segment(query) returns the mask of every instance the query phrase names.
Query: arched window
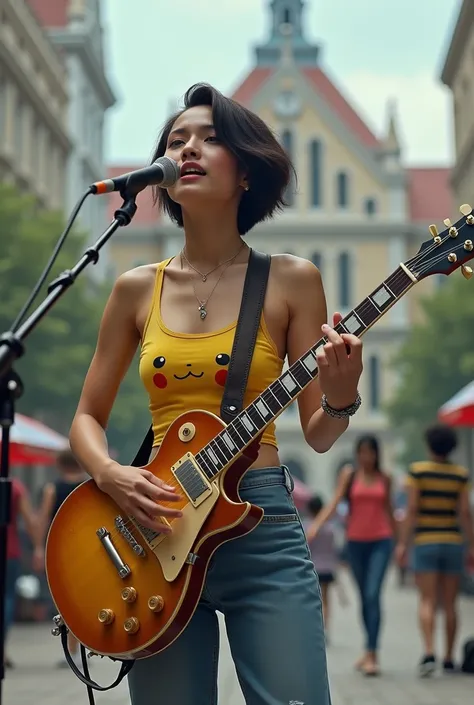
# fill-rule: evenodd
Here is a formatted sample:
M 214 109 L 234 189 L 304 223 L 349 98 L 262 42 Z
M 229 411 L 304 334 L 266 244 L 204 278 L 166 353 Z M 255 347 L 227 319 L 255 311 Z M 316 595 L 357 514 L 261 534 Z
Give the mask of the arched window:
M 343 171 L 339 171 L 337 175 L 336 180 L 336 200 L 338 208 L 347 208 L 349 204 L 349 181 L 347 173 Z
M 370 216 L 375 214 L 377 210 L 377 204 L 375 198 L 370 197 L 365 199 L 364 206 L 365 213 Z
M 369 406 L 372 411 L 377 411 L 380 407 L 380 365 L 379 358 L 373 354 L 369 359 Z
M 322 205 L 322 146 L 320 140 L 313 140 L 310 144 L 310 172 L 311 194 L 311 206 L 318 207 Z
M 338 285 L 339 299 L 338 304 L 341 309 L 348 309 L 351 307 L 352 291 L 352 278 L 351 259 L 349 253 L 343 251 L 338 258 Z

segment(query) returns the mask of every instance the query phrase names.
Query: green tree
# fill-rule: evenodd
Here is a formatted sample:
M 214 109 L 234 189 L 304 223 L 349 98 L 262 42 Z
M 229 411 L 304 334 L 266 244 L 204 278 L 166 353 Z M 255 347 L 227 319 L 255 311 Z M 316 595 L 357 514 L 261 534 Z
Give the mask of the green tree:
M 436 420 L 439 407 L 464 386 L 474 378 L 474 293 L 471 285 L 459 275 L 453 274 L 432 296 L 422 300 L 423 322 L 415 326 L 394 360 L 394 365 L 401 377 L 399 386 L 388 408 L 391 424 L 398 429 L 405 442 L 404 461 L 409 462 L 424 454 L 422 434 L 425 427 Z
M 18 405 L 18 410 L 41 419 L 63 433 L 67 433 L 75 410 L 87 368 L 93 355 L 100 319 L 112 284 L 98 285 L 84 272 L 56 303 L 25 341 L 26 354 L 15 363 L 15 369 L 22 377 L 26 390 Z M 33 198 L 21 195 L 11 186 L 0 184 L 0 333 L 8 329 L 27 298 L 49 258 L 64 223 L 61 214 L 39 210 Z M 122 460 L 138 444 L 149 420 L 146 405 L 136 372 L 133 368 L 124 380 L 110 424 L 110 441 Z M 61 272 L 75 264 L 85 250 L 85 239 L 82 233 L 74 230 L 69 236 L 48 279 L 48 283 Z M 47 283 L 35 302 L 41 301 L 47 292 Z

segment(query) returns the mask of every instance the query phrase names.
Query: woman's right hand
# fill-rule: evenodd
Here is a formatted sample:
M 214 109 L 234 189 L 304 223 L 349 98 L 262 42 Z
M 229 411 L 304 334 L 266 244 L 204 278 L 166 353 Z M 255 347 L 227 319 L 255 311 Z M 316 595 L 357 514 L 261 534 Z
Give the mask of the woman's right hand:
M 161 516 L 168 520 L 181 517 L 183 513 L 178 509 L 162 506 L 159 502 L 178 502 L 184 497 L 176 492 L 176 488 L 168 485 L 149 471 L 143 468 L 130 466 L 124 466 L 114 463 L 98 475 L 96 482 L 100 490 L 108 494 L 125 513 L 132 516 L 144 526 L 154 531 L 165 533 L 171 533 L 171 528 L 158 520 Z

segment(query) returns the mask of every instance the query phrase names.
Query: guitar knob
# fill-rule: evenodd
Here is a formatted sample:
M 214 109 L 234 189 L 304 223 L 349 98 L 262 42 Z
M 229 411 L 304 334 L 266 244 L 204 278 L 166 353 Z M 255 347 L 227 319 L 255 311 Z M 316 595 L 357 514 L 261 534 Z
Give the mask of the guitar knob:
M 148 606 L 151 611 L 157 613 L 161 612 L 164 607 L 164 601 L 163 597 L 159 596 L 153 596 L 149 598 L 148 602 Z
M 98 621 L 105 625 L 109 625 L 112 624 L 115 618 L 114 612 L 110 609 L 101 609 L 98 614 Z
M 133 587 L 127 587 L 122 590 L 121 596 L 123 601 L 129 603 L 133 603 L 137 598 L 137 592 L 135 588 Z
M 139 621 L 136 617 L 132 617 L 127 619 L 124 623 L 124 630 L 129 634 L 134 634 L 139 631 L 140 625 Z

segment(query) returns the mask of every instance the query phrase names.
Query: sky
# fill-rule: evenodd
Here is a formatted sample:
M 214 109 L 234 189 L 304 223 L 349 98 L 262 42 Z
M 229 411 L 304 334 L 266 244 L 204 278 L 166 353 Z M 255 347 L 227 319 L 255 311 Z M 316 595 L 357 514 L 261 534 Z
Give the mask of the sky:
M 106 145 L 108 163 L 137 165 L 148 162 L 159 130 L 171 108 L 175 108 L 189 86 L 201 80 L 210 83 L 229 95 L 254 66 L 253 46 L 265 41 L 270 31 L 269 0 L 119 0 L 102 0 L 108 76 L 119 101 L 108 113 Z M 461 0 L 306 0 L 305 21 L 307 38 L 321 46 L 321 66 L 379 137 L 385 129 L 388 101 L 396 99 L 404 160 L 407 165 L 446 165 L 453 160 L 452 108 L 449 90 L 441 84 L 440 75 Z

